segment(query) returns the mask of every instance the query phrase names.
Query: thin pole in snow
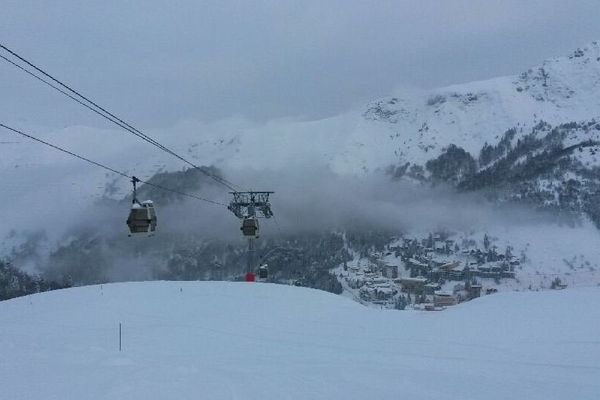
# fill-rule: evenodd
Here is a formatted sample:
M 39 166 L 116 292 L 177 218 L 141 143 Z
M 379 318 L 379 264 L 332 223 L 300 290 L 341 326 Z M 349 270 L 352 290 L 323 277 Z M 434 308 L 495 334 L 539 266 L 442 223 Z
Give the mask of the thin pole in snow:
M 122 330 L 121 323 L 119 323 L 119 352 L 121 352 L 122 348 Z

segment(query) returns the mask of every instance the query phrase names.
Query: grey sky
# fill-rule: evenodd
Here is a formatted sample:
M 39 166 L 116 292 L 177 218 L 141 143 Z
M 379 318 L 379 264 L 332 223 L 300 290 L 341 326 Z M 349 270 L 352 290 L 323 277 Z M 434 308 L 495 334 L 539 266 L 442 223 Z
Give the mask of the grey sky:
M 210 121 L 237 115 L 260 120 L 291 116 L 311 119 L 329 116 L 405 87 L 432 87 L 517 73 L 548 57 L 566 54 L 579 46 L 600 38 L 600 1 L 515 0 L 363 1 L 338 0 L 316 1 L 209 1 L 187 0 L 170 1 L 80 0 L 45 1 L 3 0 L 0 16 L 0 40 L 137 125 L 145 128 L 171 125 L 186 118 Z M 0 63 L 0 119 L 57 125 L 84 124 L 102 125 L 101 121 L 4 63 Z

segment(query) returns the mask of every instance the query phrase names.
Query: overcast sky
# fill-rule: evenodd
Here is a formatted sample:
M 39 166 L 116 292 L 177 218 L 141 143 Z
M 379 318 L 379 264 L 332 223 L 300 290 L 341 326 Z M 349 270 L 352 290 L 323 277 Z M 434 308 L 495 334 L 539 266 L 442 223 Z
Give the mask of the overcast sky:
M 97 1 L 63 0 L 48 1 L 2 0 L 0 19 L 0 41 L 142 128 L 167 127 L 184 119 L 196 119 L 208 122 L 236 115 L 259 121 L 282 117 L 319 118 L 331 116 L 406 87 L 427 88 L 517 73 L 549 57 L 567 54 L 579 46 L 600 38 L 600 1 L 515 0 L 361 1 L 340 0 L 292 1 L 108 0 Z M 0 119 L 55 125 L 87 124 L 102 125 L 101 121 L 2 61 L 0 65 Z

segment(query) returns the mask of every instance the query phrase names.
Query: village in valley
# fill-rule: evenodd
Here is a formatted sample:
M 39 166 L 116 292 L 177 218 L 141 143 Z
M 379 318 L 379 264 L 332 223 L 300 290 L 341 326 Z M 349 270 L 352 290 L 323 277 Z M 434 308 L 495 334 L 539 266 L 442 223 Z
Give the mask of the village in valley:
M 365 257 L 357 257 L 345 263 L 333 271 L 342 284 L 345 294 L 366 305 L 392 309 L 404 309 L 408 308 L 434 311 L 498 291 L 498 287 L 503 282 L 516 279 L 515 272 L 521 265 L 522 259 L 512 254 L 513 249 L 509 246 L 499 249 L 486 234 L 481 244 L 471 239 L 456 240 L 443 233 L 430 233 L 426 238 L 402 237 L 387 245 L 383 251 L 371 253 Z

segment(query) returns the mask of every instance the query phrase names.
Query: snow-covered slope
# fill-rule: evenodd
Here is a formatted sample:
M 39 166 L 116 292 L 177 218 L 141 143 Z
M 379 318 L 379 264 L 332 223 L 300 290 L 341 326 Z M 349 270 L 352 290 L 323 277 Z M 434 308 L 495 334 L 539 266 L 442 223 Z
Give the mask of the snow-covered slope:
M 207 124 L 186 120 L 174 127 L 147 132 L 164 144 L 204 165 L 214 165 L 232 168 L 278 168 L 310 163 L 328 164 L 337 172 L 357 172 L 385 167 L 391 164 L 405 161 L 420 164 L 439 155 L 443 148 L 451 144 L 459 145 L 476 157 L 485 143 L 495 144 L 507 129 L 521 127 L 523 133 L 542 120 L 553 125 L 576 121 L 589 120 L 600 117 L 600 42 L 592 42 L 568 56 L 550 59 L 518 75 L 455 85 L 427 91 L 406 91 L 387 98 L 376 100 L 363 107 L 338 116 L 316 121 L 278 120 L 259 125 L 239 118 Z M 136 139 L 109 140 L 123 137 L 123 133 L 96 130 L 74 126 L 43 136 L 88 154 L 91 142 L 96 156 L 120 165 L 119 159 L 126 163 L 125 168 L 138 174 L 179 165 L 177 160 L 166 157 Z M 55 162 L 57 157 L 48 158 L 49 154 L 13 152 L 15 146 L 9 148 L 2 165 Z M 19 127 L 41 131 L 34 127 L 18 123 Z
M 556 125 L 569 122 L 597 119 L 600 115 L 600 42 L 593 42 L 568 56 L 549 59 L 519 75 L 461 84 L 427 91 L 408 91 L 372 102 L 364 108 L 325 120 L 305 122 L 275 122 L 262 126 L 231 131 L 223 143 L 235 143 L 236 152 L 224 147 L 220 149 L 238 165 L 280 166 L 304 158 L 326 162 L 337 172 L 352 173 L 383 168 L 394 163 L 406 162 L 421 164 L 439 155 L 444 148 L 451 144 L 462 147 L 476 157 L 484 145 L 497 143 L 507 129 L 519 127 L 522 134 L 541 121 Z M 204 156 L 215 158 L 220 152 L 211 154 L 208 150 Z M 246 158 L 248 153 L 256 156 Z
M 407 162 L 423 165 L 426 161 L 436 157 L 450 144 L 462 147 L 476 157 L 484 145 L 497 143 L 508 128 L 519 128 L 519 134 L 527 134 L 531 128 L 541 121 L 555 125 L 576 121 L 587 121 L 600 118 L 600 42 L 593 42 L 568 56 L 550 59 L 518 75 L 460 84 L 427 91 L 404 91 L 392 96 L 374 101 L 362 108 L 334 117 L 317 121 L 275 121 L 257 126 L 231 124 L 203 130 L 204 140 L 194 149 L 201 159 L 227 163 L 236 167 L 280 168 L 305 162 L 327 163 L 337 173 L 360 173 L 384 168 L 392 164 Z
M 568 56 L 549 59 L 519 75 L 461 84 L 427 91 L 405 91 L 392 97 L 376 100 L 361 108 L 330 118 L 314 121 L 278 120 L 259 125 L 238 117 L 206 125 L 196 121 L 183 121 L 176 126 L 146 132 L 162 143 L 202 165 L 215 165 L 232 174 L 248 168 L 277 170 L 325 164 L 338 173 L 362 173 L 408 162 L 420 165 L 436 157 L 451 143 L 463 148 L 476 158 L 485 144 L 495 145 L 509 128 L 518 128 L 514 143 L 542 120 L 553 126 L 563 123 L 589 121 L 600 118 L 600 42 L 593 42 Z M 123 132 L 74 126 L 49 132 L 38 126 L 16 121 L 15 125 L 60 145 L 102 161 L 116 168 L 147 178 L 158 171 L 178 169 L 186 165 Z M 33 185 L 32 181 L 22 177 L 43 174 L 50 184 L 61 185 L 55 189 L 62 201 L 66 193 L 94 195 L 102 193 L 107 180 L 102 170 L 93 170 L 52 150 L 26 141 L 1 147 L 0 164 L 11 192 L 19 192 L 19 187 Z M 0 138 L 13 141 L 15 136 L 3 131 Z M 57 179 L 48 168 L 56 171 L 64 179 Z M 123 191 L 128 186 L 125 181 L 120 187 Z M 68 190 L 62 187 L 72 183 L 73 187 Z
M 541 66 L 532 68 L 519 75 L 457 85 L 434 90 L 422 96 L 408 98 L 400 96 L 373 102 L 365 113 L 365 118 L 393 125 L 398 155 L 407 161 L 421 163 L 438 155 L 441 149 L 451 144 L 459 146 L 476 156 L 485 143 L 496 143 L 507 129 L 515 127 L 530 127 L 542 120 L 553 125 L 574 121 L 587 120 L 600 116 L 600 43 L 594 42 L 568 56 L 546 60 Z
M 209 282 L 152 282 L 83 287 L 24 297 L 0 303 L 0 388 L 7 399 L 208 399 L 363 399 L 367 398 L 456 399 L 504 399 L 508 398 L 549 399 L 596 399 L 600 390 L 600 348 L 598 344 L 600 313 L 600 289 L 594 288 L 537 293 L 513 293 L 488 296 L 439 313 L 379 311 L 365 308 L 347 299 L 315 290 L 277 285 Z M 118 351 L 118 324 L 123 326 L 123 352 Z

